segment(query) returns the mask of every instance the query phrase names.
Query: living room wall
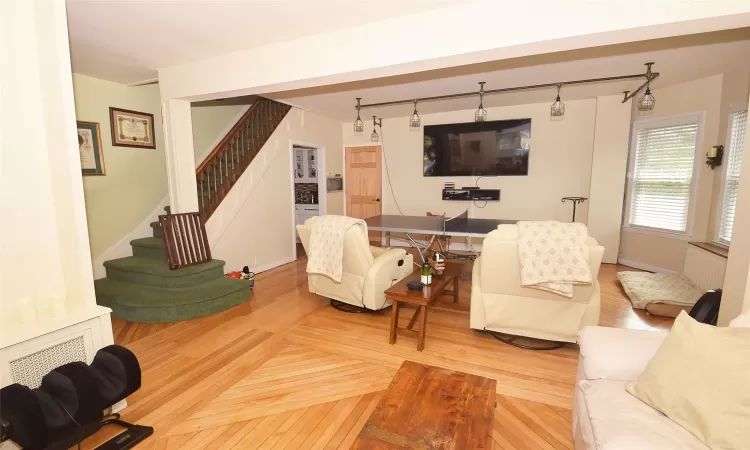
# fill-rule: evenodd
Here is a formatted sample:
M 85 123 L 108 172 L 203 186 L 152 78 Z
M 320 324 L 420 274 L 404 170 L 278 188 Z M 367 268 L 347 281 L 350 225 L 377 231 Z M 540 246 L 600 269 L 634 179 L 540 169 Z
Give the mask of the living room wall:
M 480 187 L 501 189 L 501 200 L 479 208 L 470 203 L 457 201 L 442 201 L 441 190 L 445 182 L 452 181 L 458 186 L 474 186 L 477 182 L 476 177 L 423 177 L 423 133 L 410 130 L 407 116 L 383 119 L 382 140 L 385 163 L 383 169 L 383 214 L 399 214 L 396 202 L 405 215 L 423 215 L 429 212 L 456 215 L 469 207 L 472 217 L 527 220 L 551 220 L 570 221 L 573 207 L 560 201 L 564 196 L 579 196 L 588 197 L 595 127 L 596 99 L 567 101 L 564 121 L 550 121 L 549 104 L 545 103 L 488 108 L 488 120 L 532 118 L 528 176 L 483 177 L 478 182 Z M 421 114 L 422 125 L 442 124 L 473 121 L 475 110 L 462 110 L 431 114 Z M 371 122 L 367 123 L 362 136 L 354 136 L 352 122 L 343 123 L 344 146 L 370 145 Z M 588 205 L 584 204 L 577 210 L 577 220 L 583 222 L 587 219 Z
M 260 151 L 254 160 L 207 222 L 207 232 L 213 257 L 226 261 L 226 270 L 238 270 L 247 264 L 253 272 L 259 272 L 293 261 L 295 250 L 294 221 L 294 202 L 292 190 L 292 166 L 290 148 L 291 142 L 326 147 L 325 171 L 329 173 L 342 173 L 342 147 L 341 122 L 296 108 L 292 108 Z M 343 195 L 341 191 L 326 193 L 327 214 L 343 214 Z
M 83 180 L 92 259 L 105 252 L 146 218 L 165 196 L 167 191 L 166 170 L 159 89 L 158 85 L 132 87 L 78 74 L 73 74 L 73 85 L 77 121 L 99 122 L 106 175 L 102 176 L 84 176 Z M 154 114 L 156 150 L 112 146 L 109 116 L 109 106 Z M 100 278 L 104 274 L 95 273 L 95 277 Z
M 695 164 L 698 170 L 692 217 L 692 234 L 687 237 L 681 237 L 650 233 L 623 228 L 620 252 L 620 261 L 625 264 L 649 270 L 662 270 L 679 272 L 683 270 L 689 240 L 698 241 L 711 241 L 714 236 L 715 204 L 719 202 L 720 188 L 721 168 L 712 170 L 706 166 L 703 156 L 711 145 L 724 144 L 723 139 L 726 133 L 726 117 L 729 113 L 730 101 L 722 101 L 724 82 L 724 75 L 719 74 L 712 76 L 671 86 L 655 88 L 654 93 L 657 99 L 655 110 L 645 118 L 652 119 L 702 111 L 704 121 Z M 633 116 L 634 121 L 641 119 L 634 107 Z

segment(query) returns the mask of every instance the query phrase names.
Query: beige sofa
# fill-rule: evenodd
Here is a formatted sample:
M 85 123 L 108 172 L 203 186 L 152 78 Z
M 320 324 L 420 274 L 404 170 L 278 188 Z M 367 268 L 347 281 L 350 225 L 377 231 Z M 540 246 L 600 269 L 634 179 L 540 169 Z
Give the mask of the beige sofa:
M 517 247 L 518 229 L 516 225 L 501 225 L 489 234 L 482 243 L 482 256 L 476 259 L 473 269 L 470 315 L 470 328 L 494 331 L 507 334 L 563 342 L 576 342 L 579 330 L 585 326 L 598 325 L 600 310 L 600 290 L 597 278 L 604 249 L 593 238 L 589 238 L 590 258 L 589 264 L 594 283 L 589 286 L 575 286 L 573 299 L 535 289 L 521 287 L 518 252 Z
M 367 237 L 359 228 L 353 227 L 345 232 L 344 240 L 343 271 L 342 281 L 338 283 L 323 275 L 308 274 L 308 284 L 310 292 L 355 306 L 362 307 L 372 310 L 380 310 L 392 304 L 385 299 L 384 292 L 394 283 L 402 279 L 414 270 L 413 257 L 403 249 L 371 247 Z M 305 251 L 309 251 L 309 242 L 312 218 L 296 227 Z
M 627 449 L 650 450 L 708 450 L 706 446 L 685 429 L 661 413 L 629 394 L 624 387 L 628 382 L 636 380 L 661 345 L 667 333 L 662 331 L 632 330 L 602 327 L 585 327 L 580 333 L 580 353 L 572 417 L 575 450 L 618 450 Z

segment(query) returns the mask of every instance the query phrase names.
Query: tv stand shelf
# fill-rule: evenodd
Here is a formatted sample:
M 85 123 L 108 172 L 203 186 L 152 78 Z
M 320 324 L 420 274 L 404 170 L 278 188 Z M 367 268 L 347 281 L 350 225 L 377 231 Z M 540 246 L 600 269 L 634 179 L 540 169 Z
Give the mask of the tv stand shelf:
M 442 193 L 442 199 L 452 201 L 500 201 L 500 189 L 464 188 L 443 188 Z

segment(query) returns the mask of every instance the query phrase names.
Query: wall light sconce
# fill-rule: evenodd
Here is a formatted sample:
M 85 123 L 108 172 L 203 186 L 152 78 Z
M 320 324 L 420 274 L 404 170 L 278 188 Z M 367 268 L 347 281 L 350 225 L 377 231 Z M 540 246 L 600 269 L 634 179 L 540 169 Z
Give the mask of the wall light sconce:
M 706 164 L 713 170 L 722 164 L 724 149 L 723 145 L 718 145 L 710 148 L 706 155 Z

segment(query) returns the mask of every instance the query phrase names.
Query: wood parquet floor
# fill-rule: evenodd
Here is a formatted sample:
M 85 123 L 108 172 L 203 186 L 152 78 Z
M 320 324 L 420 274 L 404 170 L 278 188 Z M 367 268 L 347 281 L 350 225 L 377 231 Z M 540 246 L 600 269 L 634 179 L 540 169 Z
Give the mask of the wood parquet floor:
M 389 314 L 344 314 L 329 307 L 327 300 L 307 292 L 305 258 L 257 276 L 254 294 L 249 302 L 213 316 L 178 323 L 149 325 L 113 320 L 115 342 L 131 349 L 139 358 L 143 372 L 142 388 L 128 399 L 129 406 L 122 412 L 124 420 L 154 426 L 156 433 L 136 448 L 148 449 L 349 449 L 401 363 L 406 359 L 497 379 L 498 397 L 494 420 L 493 441 L 495 449 L 569 449 L 573 447 L 570 418 L 578 351 L 575 346 L 548 352 L 535 352 L 507 346 L 487 334 L 469 329 L 468 307 L 471 263 L 467 263 L 460 289 L 459 311 L 449 304 L 430 310 L 425 350 L 417 353 L 415 337 L 401 336 L 395 345 L 388 345 Z M 639 329 L 670 328 L 672 320 L 633 310 L 615 278 L 615 272 L 629 268 L 603 264 L 599 278 L 602 292 L 601 325 Z M 93 448 L 120 431 L 113 428 L 99 432 L 84 443 L 84 448 Z

